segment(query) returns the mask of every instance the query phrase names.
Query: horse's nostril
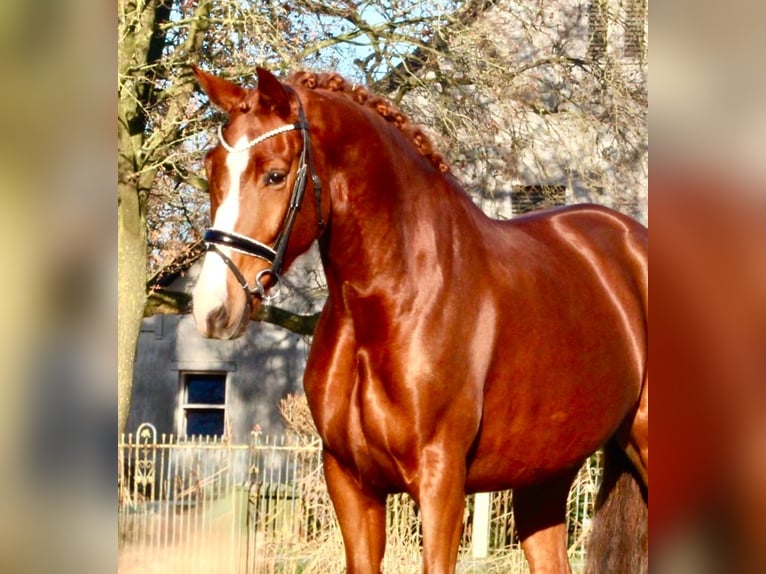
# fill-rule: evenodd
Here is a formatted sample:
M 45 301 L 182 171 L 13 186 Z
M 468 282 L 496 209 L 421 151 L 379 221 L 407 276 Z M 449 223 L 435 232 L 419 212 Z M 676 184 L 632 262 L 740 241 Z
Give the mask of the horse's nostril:
M 226 327 L 228 320 L 228 312 L 224 306 L 220 306 L 209 312 L 206 318 L 206 335 L 209 337 L 213 337 Z

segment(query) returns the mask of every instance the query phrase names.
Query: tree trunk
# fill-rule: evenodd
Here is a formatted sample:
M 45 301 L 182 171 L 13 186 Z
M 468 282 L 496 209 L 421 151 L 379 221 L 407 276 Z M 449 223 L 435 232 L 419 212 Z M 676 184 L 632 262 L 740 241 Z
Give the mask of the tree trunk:
M 140 204 L 137 185 L 129 182 L 118 182 L 118 377 L 118 432 L 125 431 L 130 405 L 135 353 L 146 301 L 146 224 L 143 210 Z
M 118 330 L 118 432 L 125 432 L 130 405 L 135 354 L 147 297 L 147 252 L 146 201 L 157 172 L 156 149 L 176 138 L 182 112 L 194 90 L 192 73 L 180 74 L 170 84 L 161 87 L 156 80 L 157 67 L 167 47 L 166 28 L 175 0 L 118 0 L 119 29 L 118 66 L 119 89 L 118 94 Z M 198 2 L 189 23 L 187 40 L 174 47 L 175 66 L 193 61 L 203 42 L 212 2 Z M 147 145 L 147 110 L 155 102 L 160 88 L 171 102 L 165 117 L 166 122 L 153 131 L 153 145 Z
M 167 21 L 173 0 L 157 0 L 139 3 L 134 0 L 119 0 L 118 5 L 119 22 L 118 71 L 120 81 L 118 95 L 118 358 L 118 432 L 125 432 L 130 405 L 135 354 L 146 300 L 147 248 L 145 202 L 156 171 L 143 169 L 143 147 L 146 122 L 145 107 L 150 97 L 152 83 L 139 69 L 155 62 L 161 57 L 166 35 L 158 24 Z

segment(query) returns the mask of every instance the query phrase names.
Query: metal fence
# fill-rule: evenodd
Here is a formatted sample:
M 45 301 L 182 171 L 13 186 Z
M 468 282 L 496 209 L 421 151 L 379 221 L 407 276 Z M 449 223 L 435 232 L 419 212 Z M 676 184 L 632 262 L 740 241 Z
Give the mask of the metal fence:
M 158 435 L 152 426 L 145 424 L 134 434 L 122 435 L 118 450 L 118 475 L 119 571 L 125 573 L 303 573 L 320 572 L 324 574 L 344 571 L 342 541 L 322 475 L 319 442 L 294 436 L 265 437 L 255 433 L 250 445 L 232 445 L 221 439 L 208 437 L 182 440 L 172 435 Z M 525 572 L 511 512 L 511 491 L 467 496 L 460 556 L 459 572 Z M 388 499 L 388 535 L 384 571 L 397 573 L 420 572 L 420 525 L 416 506 L 407 495 L 395 495 Z M 599 478 L 599 459 L 594 456 L 581 470 L 570 495 L 568 510 L 569 553 L 576 571 L 582 562 L 585 536 Z

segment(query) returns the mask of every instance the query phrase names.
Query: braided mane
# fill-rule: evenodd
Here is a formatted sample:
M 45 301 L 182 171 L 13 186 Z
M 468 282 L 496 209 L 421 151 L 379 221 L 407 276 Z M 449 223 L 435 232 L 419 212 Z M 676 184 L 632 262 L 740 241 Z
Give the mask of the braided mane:
M 441 154 L 434 150 L 432 141 L 419 126 L 413 124 L 403 112 L 388 100 L 382 97 L 370 95 L 366 88 L 350 83 L 338 73 L 316 73 L 304 71 L 299 71 L 291 73 L 287 80 L 289 84 L 303 86 L 310 89 L 322 89 L 341 94 L 360 105 L 370 108 L 396 127 L 412 142 L 421 155 L 428 159 L 439 171 L 446 174 L 450 172 L 450 168 Z

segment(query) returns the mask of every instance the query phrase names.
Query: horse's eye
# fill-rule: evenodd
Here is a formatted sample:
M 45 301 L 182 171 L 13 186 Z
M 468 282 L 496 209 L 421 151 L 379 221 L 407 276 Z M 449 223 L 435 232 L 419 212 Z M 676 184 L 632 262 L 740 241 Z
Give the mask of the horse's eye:
M 282 184 L 286 180 L 287 174 L 285 173 L 275 171 L 271 171 L 266 173 L 265 177 L 265 181 L 266 185 L 278 185 Z

